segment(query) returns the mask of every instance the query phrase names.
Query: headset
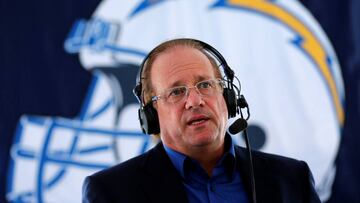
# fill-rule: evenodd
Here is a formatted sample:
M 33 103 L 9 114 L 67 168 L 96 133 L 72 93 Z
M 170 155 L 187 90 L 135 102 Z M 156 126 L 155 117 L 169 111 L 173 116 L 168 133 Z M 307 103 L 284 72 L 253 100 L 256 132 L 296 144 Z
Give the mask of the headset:
M 240 96 L 240 90 L 237 86 L 233 84 L 234 78 L 236 78 L 240 87 L 240 82 L 235 75 L 233 70 L 230 68 L 225 59 L 215 48 L 208 44 L 202 41 L 196 39 L 184 38 L 175 39 L 175 40 L 193 42 L 198 44 L 208 53 L 219 62 L 218 66 L 223 68 L 225 86 L 223 90 L 223 96 L 225 100 L 227 106 L 228 112 L 228 117 L 231 118 L 235 117 L 239 112 L 240 108 L 244 108 L 248 106 L 246 101 L 242 94 Z M 138 111 L 138 116 L 143 133 L 148 134 L 156 134 L 160 133 L 160 129 L 158 115 L 156 110 L 153 106 L 151 101 L 145 104 L 143 98 L 143 90 L 141 81 L 143 72 L 147 61 L 157 47 L 155 47 L 144 59 L 141 64 L 135 88 L 133 90 L 134 95 L 136 96 L 139 101 L 141 105 Z

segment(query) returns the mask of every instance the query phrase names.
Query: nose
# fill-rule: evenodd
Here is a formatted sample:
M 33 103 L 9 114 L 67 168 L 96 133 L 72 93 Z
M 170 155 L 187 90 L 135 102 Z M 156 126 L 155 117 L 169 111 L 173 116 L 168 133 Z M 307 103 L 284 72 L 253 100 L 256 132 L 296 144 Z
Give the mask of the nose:
M 194 107 L 201 106 L 205 103 L 204 102 L 203 98 L 196 88 L 189 88 L 186 102 L 185 107 L 187 109 L 193 108 Z

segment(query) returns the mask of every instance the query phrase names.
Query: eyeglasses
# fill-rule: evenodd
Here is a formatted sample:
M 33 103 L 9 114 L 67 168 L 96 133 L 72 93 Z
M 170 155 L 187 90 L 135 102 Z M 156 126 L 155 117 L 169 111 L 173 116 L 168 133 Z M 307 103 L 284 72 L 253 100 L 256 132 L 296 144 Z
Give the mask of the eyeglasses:
M 218 92 L 222 92 L 223 90 L 224 84 L 222 80 L 220 79 L 209 79 L 211 80 L 206 80 L 198 82 L 195 86 L 191 87 L 183 86 L 178 86 L 167 89 L 161 94 L 156 96 L 153 96 L 151 99 L 153 102 L 162 99 L 166 102 L 171 103 L 176 103 L 182 100 L 188 96 L 190 89 L 195 88 L 195 89 L 199 95 L 204 96 L 210 96 Z

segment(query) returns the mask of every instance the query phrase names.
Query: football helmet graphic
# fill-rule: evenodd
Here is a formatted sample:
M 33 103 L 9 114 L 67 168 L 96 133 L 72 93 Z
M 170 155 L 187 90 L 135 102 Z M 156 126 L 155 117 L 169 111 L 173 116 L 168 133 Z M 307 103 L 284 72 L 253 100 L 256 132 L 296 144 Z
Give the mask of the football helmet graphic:
M 324 201 L 329 197 L 336 168 L 334 162 L 340 142 L 340 133 L 344 120 L 344 90 L 338 61 L 331 45 L 318 23 L 298 1 L 255 1 L 199 0 L 159 1 L 139 0 L 135 1 L 109 0 L 101 2 L 90 20 L 80 19 L 74 23 L 64 44 L 65 50 L 69 53 L 78 53 L 83 67 L 93 73 L 93 79 L 79 116 L 73 119 L 26 115 L 21 118 L 11 153 L 12 157 L 8 185 L 8 200 L 20 202 L 79 202 L 81 198 L 81 187 L 84 177 L 146 151 L 158 142 L 157 138 L 146 136 L 141 133 L 137 115 L 139 105 L 132 92 L 141 62 L 148 52 L 158 44 L 166 40 L 179 37 L 195 38 L 207 42 L 220 51 L 241 81 L 242 87 L 241 91 L 246 97 L 251 109 L 248 131 L 254 148 L 263 151 L 287 156 L 306 161 L 312 170 L 320 197 Z M 237 143 L 243 144 L 238 135 L 233 135 Z

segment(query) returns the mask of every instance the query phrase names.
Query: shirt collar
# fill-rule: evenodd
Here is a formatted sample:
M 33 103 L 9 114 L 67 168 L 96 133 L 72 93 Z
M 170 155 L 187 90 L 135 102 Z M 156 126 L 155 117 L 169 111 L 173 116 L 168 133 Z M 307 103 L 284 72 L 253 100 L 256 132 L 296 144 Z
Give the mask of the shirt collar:
M 233 141 L 231 136 L 227 134 L 225 136 L 225 143 L 224 145 L 225 151 L 223 155 L 216 166 L 223 165 L 225 166 L 227 171 L 229 175 L 233 176 L 236 166 L 235 149 Z M 176 169 L 184 179 L 185 177 L 185 173 L 187 165 L 186 162 L 194 161 L 189 157 L 184 154 L 181 153 L 172 149 L 164 144 L 164 148 L 166 152 Z
M 180 174 L 184 179 L 184 167 L 185 159 L 187 159 L 187 156 L 170 148 L 164 144 L 165 145 L 163 145 L 166 152 L 176 169 Z

